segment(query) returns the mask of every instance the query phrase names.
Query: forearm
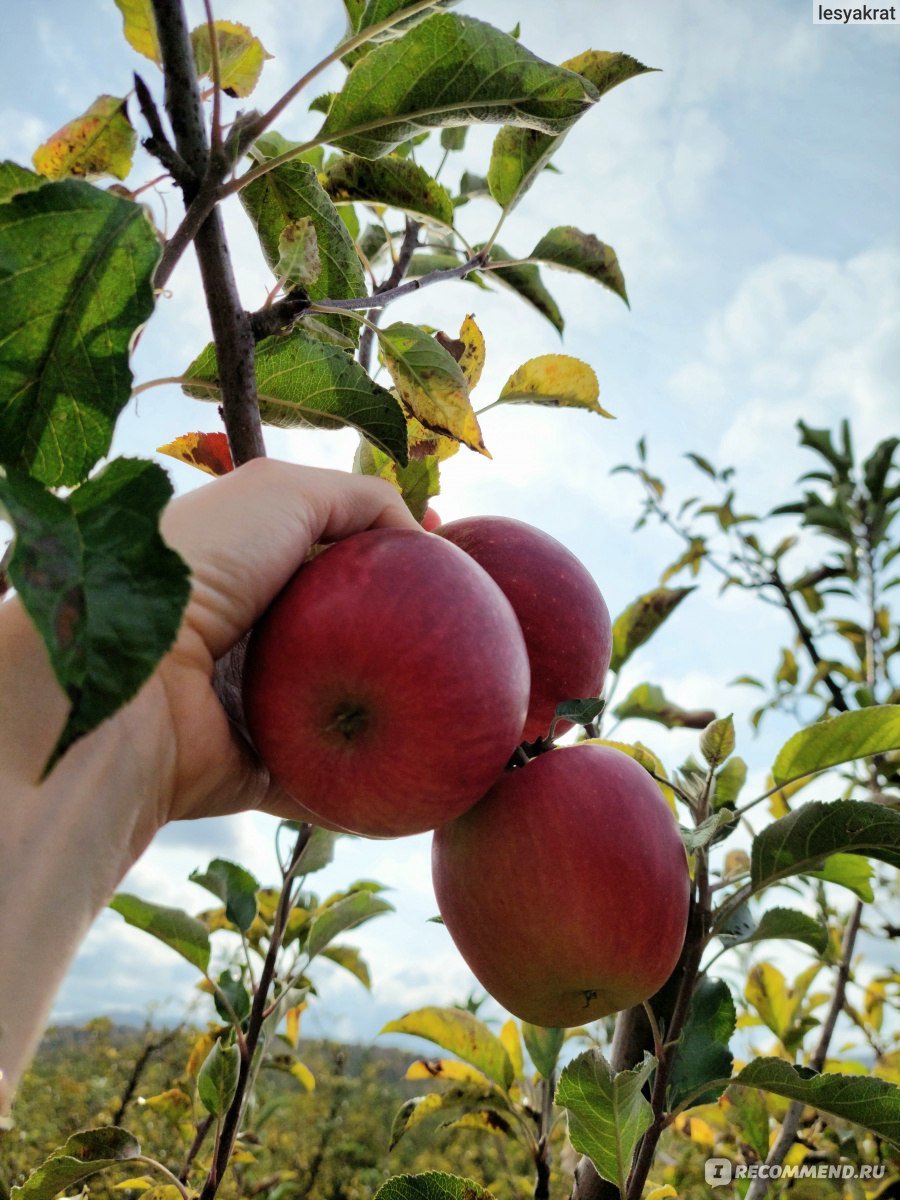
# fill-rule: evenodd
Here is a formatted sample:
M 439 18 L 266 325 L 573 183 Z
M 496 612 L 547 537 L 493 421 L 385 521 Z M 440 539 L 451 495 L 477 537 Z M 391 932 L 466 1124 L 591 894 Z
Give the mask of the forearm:
M 40 781 L 42 768 L 65 721 L 68 703 L 55 680 L 40 638 L 15 598 L 0 606 L 0 933 L 0 1117 L 7 1114 L 14 1091 L 43 1031 L 55 994 L 87 930 L 124 875 L 149 842 L 157 826 L 159 780 L 140 766 L 150 761 L 128 735 L 129 720 L 106 725 L 71 749 L 65 757 L 65 768 Z M 144 727 L 138 741 L 153 741 L 153 731 Z

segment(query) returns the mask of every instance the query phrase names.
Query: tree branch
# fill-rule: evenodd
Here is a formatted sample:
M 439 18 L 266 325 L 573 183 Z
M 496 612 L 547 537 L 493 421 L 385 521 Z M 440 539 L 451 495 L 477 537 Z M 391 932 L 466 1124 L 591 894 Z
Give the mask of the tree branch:
M 186 164 L 186 177 L 179 180 L 188 208 L 186 219 L 202 196 L 204 202 L 197 211 L 202 212 L 208 198 L 213 198 L 208 211 L 193 234 L 215 343 L 224 421 L 234 464 L 265 455 L 257 398 L 255 372 L 255 343 L 249 315 L 241 305 L 220 213 L 215 207 L 215 197 L 228 165 L 221 154 L 210 156 L 190 37 L 181 0 L 152 0 L 165 79 L 165 104 L 175 138 L 176 150 Z M 177 258 L 163 256 L 154 283 L 162 288 Z
M 772 569 L 769 576 L 771 584 L 778 592 L 784 607 L 791 619 L 814 667 L 818 668 L 822 661 L 814 642 L 812 633 L 806 625 L 794 602 L 793 598 L 776 565 Z M 842 712 L 847 711 L 847 705 L 840 687 L 830 674 L 826 673 L 821 679 L 830 693 L 835 708 Z

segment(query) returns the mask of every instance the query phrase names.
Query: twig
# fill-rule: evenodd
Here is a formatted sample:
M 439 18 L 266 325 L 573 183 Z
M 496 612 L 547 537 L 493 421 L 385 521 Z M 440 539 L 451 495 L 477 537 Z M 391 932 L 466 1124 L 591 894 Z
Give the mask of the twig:
M 142 144 L 176 180 L 186 178 L 188 173 L 187 165 L 171 144 L 165 132 L 157 107 L 147 86 L 136 72 L 134 78 L 135 91 L 142 114 L 150 130 L 151 137 L 143 140 Z
M 397 288 L 404 277 L 418 243 L 420 224 L 407 217 L 405 234 L 401 247 L 390 274 L 375 290 L 374 297 L 383 296 Z M 359 350 L 359 361 L 365 369 L 369 370 L 374 333 L 374 329 L 367 325 L 361 336 Z M 376 325 L 378 314 L 370 311 L 367 315 Z
M 812 633 L 806 625 L 795 604 L 788 588 L 780 574 L 776 564 L 769 573 L 769 583 L 778 591 L 783 606 L 792 620 L 802 643 L 814 667 L 819 668 L 822 661 L 814 642 Z M 840 687 L 829 672 L 820 677 L 830 693 L 834 707 L 841 712 L 846 712 L 848 707 Z
M 242 1053 L 235 1096 L 222 1124 L 213 1163 L 200 1195 L 200 1200 L 212 1200 L 227 1167 L 238 1129 L 249 1082 L 252 1063 L 266 1014 L 268 993 L 274 977 L 278 954 L 281 947 L 291 905 L 291 885 L 303 851 L 308 843 L 312 826 L 304 825 L 298 836 L 279 900 L 270 936 L 268 949 L 251 1009 L 246 1034 L 246 1053 Z
M 861 901 L 857 901 L 844 934 L 841 959 L 831 1004 L 817 1046 L 808 1064 L 819 1073 L 824 1067 L 828 1051 L 838 1018 L 844 1006 L 846 990 L 855 943 L 860 928 L 863 905 Z M 801 1102 L 793 1101 L 788 1108 L 778 1136 L 767 1157 L 766 1164 L 769 1168 L 782 1164 L 796 1138 L 804 1107 Z M 762 1200 L 768 1190 L 770 1171 L 753 1179 L 744 1200 Z

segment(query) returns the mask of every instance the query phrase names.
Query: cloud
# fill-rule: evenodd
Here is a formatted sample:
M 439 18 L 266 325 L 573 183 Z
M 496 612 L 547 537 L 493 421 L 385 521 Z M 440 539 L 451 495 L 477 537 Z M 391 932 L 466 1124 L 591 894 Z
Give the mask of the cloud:
M 890 247 L 873 247 L 844 261 L 796 254 L 781 254 L 750 269 L 721 313 L 708 320 L 699 357 L 684 364 L 670 378 L 670 389 L 677 401 L 703 413 L 717 407 L 724 418 L 719 444 L 720 460 L 740 467 L 742 483 L 772 499 L 772 451 L 778 453 L 778 473 L 784 489 L 790 488 L 795 470 L 809 469 L 809 456 L 795 448 L 791 426 L 800 418 L 817 427 L 835 427 L 843 418 L 852 418 L 860 453 L 890 431 L 896 418 L 896 382 L 900 366 L 900 252 Z

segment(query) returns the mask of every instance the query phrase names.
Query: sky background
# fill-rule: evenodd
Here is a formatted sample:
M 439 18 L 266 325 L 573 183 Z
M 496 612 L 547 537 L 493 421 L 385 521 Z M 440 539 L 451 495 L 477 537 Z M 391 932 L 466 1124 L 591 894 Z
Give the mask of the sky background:
M 567 322 L 562 346 L 552 327 L 509 293 L 450 283 L 393 306 L 390 316 L 455 330 L 473 312 L 487 340 L 487 365 L 474 401 L 486 405 L 521 361 L 560 349 L 592 364 L 613 422 L 579 412 L 512 406 L 491 411 L 482 423 L 492 462 L 463 450 L 445 467 L 438 508 L 444 518 L 499 512 L 539 525 L 569 546 L 592 570 L 614 615 L 654 585 L 680 546 L 656 526 L 633 536 L 641 493 L 632 478 L 609 474 L 645 435 L 653 466 L 680 500 L 703 482 L 683 454 L 690 450 L 737 469 L 740 509 L 760 512 L 792 496 L 794 479 L 814 463 L 796 444 L 796 420 L 828 428 L 849 417 L 863 454 L 900 424 L 900 26 L 814 26 L 808 0 L 554 0 L 486 0 L 457 8 L 508 31 L 521 20 L 522 43 L 552 63 L 588 49 L 621 50 L 660 70 L 616 88 L 579 122 L 555 160 L 563 174 L 542 176 L 502 230 L 505 249 L 524 255 L 551 226 L 574 224 L 616 248 L 632 306 L 578 276 L 543 270 Z M 426 922 L 436 911 L 429 875 L 429 838 L 382 843 L 343 840 L 331 868 L 310 882 L 322 895 L 362 877 L 388 883 L 397 912 L 345 937 L 367 955 L 373 970 L 373 993 L 328 963 L 314 972 L 322 995 L 305 1017 L 305 1033 L 368 1040 L 386 1021 L 422 1004 L 462 1001 L 476 985 L 441 927 Z M 126 47 L 113 0 L 45 1 L 6 13 L 0 55 L 5 86 L 0 112 L 0 156 L 28 164 L 35 146 L 103 93 L 124 96 L 137 69 L 161 99 L 157 69 Z M 778 613 L 735 591 L 720 599 L 712 582 L 688 599 L 663 632 L 628 664 L 617 693 L 651 679 L 679 704 L 736 713 L 739 748 L 760 791 L 774 753 L 794 726 L 774 718 L 755 739 L 745 721 L 757 697 L 729 682 L 747 671 L 770 677 L 789 631 Z M 57 1000 L 55 1020 L 97 1014 L 179 1018 L 195 999 L 193 970 L 109 911 L 98 918 Z M 274 820 L 248 816 L 168 827 L 125 881 L 122 889 L 197 912 L 212 898 L 185 878 L 217 855 L 241 861 L 267 883 L 274 881 Z M 251 104 L 263 109 L 337 43 L 345 26 L 340 0 L 255 3 L 214 3 L 216 16 L 248 23 L 273 55 Z M 208 325 L 194 263 L 188 254 L 174 276 L 134 356 L 136 382 L 180 374 L 208 339 Z M 130 406 L 116 435 L 115 452 L 153 456 L 153 448 L 189 430 L 217 428 L 217 414 L 170 387 L 146 391 Z M 350 468 L 356 435 L 276 432 L 268 440 L 270 453 L 296 461 Z M 258 308 L 272 284 L 240 206 L 232 203 L 226 219 L 245 305 Z M 695 736 L 627 722 L 617 735 L 644 739 L 673 767 L 695 746 Z M 453 184 L 463 167 L 484 174 L 494 129 L 477 129 L 442 179 Z M 467 206 L 461 220 L 469 240 L 483 240 L 496 222 L 496 206 L 486 199 Z M 320 124 L 301 98 L 276 126 L 289 139 L 309 138 Z M 179 491 L 204 483 L 198 472 L 160 457 Z M 153 201 L 174 230 L 181 210 L 176 192 Z M 340 86 L 343 69 L 335 66 L 308 95 Z M 159 172 L 142 157 L 134 178 L 149 179 Z M 795 973 L 806 963 L 799 950 L 782 962 Z

